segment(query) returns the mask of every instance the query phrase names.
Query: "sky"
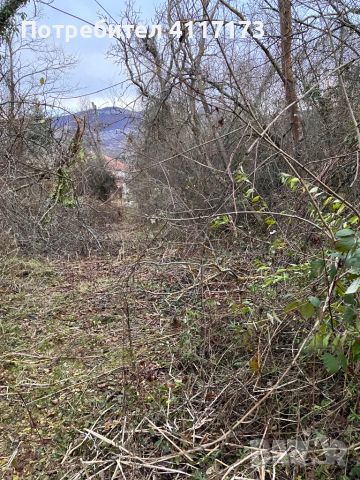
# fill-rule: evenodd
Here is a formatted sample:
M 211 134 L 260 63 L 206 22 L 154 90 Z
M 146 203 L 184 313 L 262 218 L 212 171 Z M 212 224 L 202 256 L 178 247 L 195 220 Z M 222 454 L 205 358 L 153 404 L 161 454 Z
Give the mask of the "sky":
M 88 94 L 85 98 L 89 101 L 93 102 L 100 108 L 113 105 L 124 106 L 136 97 L 135 91 L 120 92 L 122 98 L 115 98 L 119 90 L 112 90 L 104 92 L 90 94 L 125 79 L 124 74 L 119 66 L 115 65 L 111 59 L 105 55 L 114 41 L 108 38 L 76 38 L 67 43 L 63 33 L 59 40 L 53 35 L 45 40 L 51 45 L 62 48 L 65 53 L 76 57 L 77 63 L 66 75 L 65 81 L 69 91 L 64 96 L 69 97 Z M 92 23 L 98 22 L 101 9 L 95 0 L 54 0 L 49 3 L 54 7 L 82 18 Z M 36 19 L 37 25 L 73 25 L 80 28 L 84 23 L 56 10 L 50 6 L 42 4 L 38 13 L 41 17 Z M 144 24 L 151 24 L 151 20 L 155 13 L 155 8 L 160 4 L 160 0 L 134 0 L 135 10 L 140 12 L 140 18 Z M 101 4 L 115 19 L 119 18 L 121 12 L 126 8 L 127 0 L 99 0 Z M 81 100 L 77 98 L 68 98 L 61 101 L 65 107 L 73 112 L 81 109 Z M 28 21 L 34 8 L 30 5 L 27 9 Z

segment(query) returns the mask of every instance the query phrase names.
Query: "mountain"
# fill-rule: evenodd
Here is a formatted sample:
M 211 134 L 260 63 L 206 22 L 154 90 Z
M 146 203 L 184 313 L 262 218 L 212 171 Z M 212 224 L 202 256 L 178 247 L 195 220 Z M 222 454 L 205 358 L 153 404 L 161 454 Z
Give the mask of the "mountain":
M 76 117 L 85 117 L 86 121 L 85 139 L 91 140 L 96 137 L 96 132 L 98 129 L 101 145 L 104 153 L 112 157 L 119 155 L 124 144 L 125 136 L 135 129 L 141 118 L 141 113 L 115 107 L 107 107 L 97 110 L 97 114 L 93 109 L 89 110 L 81 111 L 75 114 Z M 55 130 L 62 131 L 65 129 L 71 131 L 76 129 L 76 122 L 73 115 L 63 115 L 55 118 L 53 123 Z

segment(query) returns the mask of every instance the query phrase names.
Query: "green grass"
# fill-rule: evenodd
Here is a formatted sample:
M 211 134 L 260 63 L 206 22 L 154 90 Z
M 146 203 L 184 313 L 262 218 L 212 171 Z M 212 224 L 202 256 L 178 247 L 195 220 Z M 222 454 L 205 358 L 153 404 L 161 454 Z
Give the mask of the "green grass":
M 2 433 L 0 441 L 0 477 L 14 479 L 57 478 L 56 469 L 71 443 L 81 430 L 90 426 L 100 410 L 106 408 L 108 395 L 112 390 L 111 384 L 104 389 L 104 373 L 114 371 L 129 364 L 131 356 L 124 330 L 122 313 L 114 313 L 117 306 L 114 297 L 101 304 L 101 298 L 112 283 L 116 283 L 117 277 L 106 274 L 107 262 L 58 264 L 45 261 L 13 258 L 2 265 L 1 283 L 3 288 L 2 303 L 0 307 L 0 345 L 1 359 L 0 382 L 2 386 L 0 400 L 0 421 Z M 10 465 L 11 456 L 17 450 L 16 454 Z

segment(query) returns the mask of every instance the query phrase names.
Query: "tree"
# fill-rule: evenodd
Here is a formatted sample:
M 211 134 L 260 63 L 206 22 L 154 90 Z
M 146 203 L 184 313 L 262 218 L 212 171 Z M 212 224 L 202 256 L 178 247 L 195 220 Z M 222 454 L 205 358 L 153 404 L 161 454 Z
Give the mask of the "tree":
M 292 51 L 292 40 L 293 32 L 292 25 L 291 0 L 278 0 L 279 16 L 280 20 L 281 46 L 282 70 L 285 83 L 285 93 L 287 105 L 289 108 L 289 117 L 295 150 L 299 142 L 301 125 L 300 124 L 298 102 L 297 104 L 296 84 L 293 70 Z
M 29 0 L 5 0 L 4 4 L 0 8 L 0 38 L 6 34 L 7 29 L 11 26 L 11 22 L 13 18 L 16 14 L 19 9 L 27 4 Z
M 50 116 L 46 115 L 41 105 L 35 104 L 33 108 L 31 108 L 27 116 L 27 125 L 24 134 L 24 140 L 30 153 L 34 155 L 46 155 L 54 141 L 54 134 L 52 126 L 52 120 Z

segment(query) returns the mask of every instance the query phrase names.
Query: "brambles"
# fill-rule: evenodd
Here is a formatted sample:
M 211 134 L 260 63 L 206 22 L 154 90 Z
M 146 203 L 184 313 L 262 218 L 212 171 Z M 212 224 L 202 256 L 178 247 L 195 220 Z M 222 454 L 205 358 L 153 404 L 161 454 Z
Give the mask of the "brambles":
M 359 13 L 351 1 L 333 2 L 248 2 L 167 0 L 155 19 L 165 36 L 125 36 L 115 40 L 109 56 L 129 74 L 119 95 L 111 88 L 113 98 L 136 97 L 133 129 L 126 129 L 115 158 L 105 156 L 98 107 L 73 116 L 68 127 L 54 131 L 55 104 L 49 107 L 45 99 L 53 97 L 59 74 L 68 64 L 56 56 L 32 74 L 14 60 L 15 30 L 1 47 L 7 55 L 1 56 L 0 155 L 0 220 L 2 248 L 0 252 L 0 355 L 1 359 L 0 382 L 0 476 L 11 479 L 169 479 L 353 480 L 359 476 L 359 397 L 360 347 L 359 298 L 360 287 L 359 122 Z M 128 6 L 122 16 L 128 25 L 143 25 L 135 9 Z M 178 31 L 180 39 L 166 33 L 181 18 L 192 31 Z M 234 38 L 218 33 L 224 18 L 235 31 Z M 19 86 L 24 75 L 32 79 L 27 95 Z M 254 18 L 264 23 L 265 36 L 256 35 Z M 104 10 L 103 27 L 112 28 L 112 13 Z M 122 199 L 118 194 L 125 180 L 131 195 Z M 236 28 L 252 20 L 245 39 Z M 118 107 L 106 113 L 117 124 Z M 102 84 L 97 95 L 109 90 Z M 201 36 L 200 21 L 208 35 Z

